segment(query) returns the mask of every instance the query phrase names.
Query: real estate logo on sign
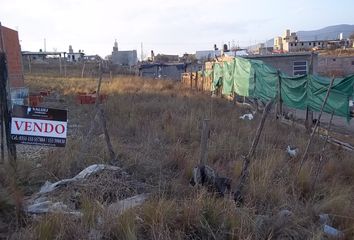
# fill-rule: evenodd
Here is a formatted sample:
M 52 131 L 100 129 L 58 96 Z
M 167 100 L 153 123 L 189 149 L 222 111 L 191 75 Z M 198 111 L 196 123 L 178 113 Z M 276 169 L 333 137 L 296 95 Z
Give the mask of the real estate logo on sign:
M 38 107 L 32 107 L 26 106 L 14 105 L 13 110 L 11 125 L 11 138 L 14 143 L 51 146 L 64 147 L 66 143 L 67 129 L 67 111 L 65 110 L 54 109 Z

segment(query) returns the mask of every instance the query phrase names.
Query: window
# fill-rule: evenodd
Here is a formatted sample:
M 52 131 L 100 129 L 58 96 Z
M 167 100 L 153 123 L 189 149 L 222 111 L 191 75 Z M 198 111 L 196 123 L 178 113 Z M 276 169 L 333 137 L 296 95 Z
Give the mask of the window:
M 309 44 L 311 47 L 311 42 Z
M 294 62 L 293 63 L 293 74 L 294 76 L 305 75 L 307 74 L 307 61 L 296 61 Z
M 304 46 L 304 43 L 301 43 L 302 46 Z
M 295 43 L 295 46 L 297 46 L 297 43 Z
M 315 43 L 314 41 L 313 46 L 316 46 L 316 42 Z
M 293 43 L 291 43 L 290 46 L 293 46 Z
M 353 60 L 351 64 L 354 65 L 354 61 Z
M 335 58 L 332 59 L 335 63 L 336 59 Z

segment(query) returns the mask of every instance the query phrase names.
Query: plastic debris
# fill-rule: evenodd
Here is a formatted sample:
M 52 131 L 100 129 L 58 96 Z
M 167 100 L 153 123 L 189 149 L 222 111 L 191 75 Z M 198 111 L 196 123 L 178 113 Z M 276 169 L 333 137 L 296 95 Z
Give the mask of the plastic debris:
M 64 179 L 54 183 L 47 181 L 45 183 L 41 188 L 39 193 L 41 194 L 51 192 L 60 187 L 72 182 L 80 180 L 88 177 L 93 174 L 103 170 L 111 170 L 116 171 L 121 170 L 121 168 L 114 166 L 102 164 L 94 164 L 90 166 L 81 171 L 81 172 L 74 177 L 69 179 Z
M 326 224 L 325 224 L 323 228 L 324 233 L 329 237 L 337 239 L 340 239 L 344 237 L 343 231 L 342 233 L 341 231 Z
M 250 114 L 244 114 L 244 115 L 240 117 L 240 119 L 245 120 L 245 119 L 252 120 L 254 118 L 252 113 L 248 113 Z
M 290 157 L 294 157 L 297 156 L 298 152 L 298 149 L 296 148 L 292 148 L 289 146 L 288 145 L 286 150 Z
M 331 222 L 330 218 L 328 214 L 320 214 L 319 217 L 319 222 L 322 224 L 331 224 Z

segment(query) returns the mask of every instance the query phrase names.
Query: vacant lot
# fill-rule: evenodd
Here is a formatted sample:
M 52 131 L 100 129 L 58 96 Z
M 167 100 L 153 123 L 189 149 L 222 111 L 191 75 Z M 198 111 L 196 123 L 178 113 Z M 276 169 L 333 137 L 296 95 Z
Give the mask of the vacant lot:
M 101 105 L 107 120 L 107 127 L 117 160 L 110 160 L 99 118 L 95 118 L 94 105 L 81 105 L 76 102 L 76 93 L 94 91 L 97 86 L 97 80 L 27 76 L 26 81 L 32 92 L 51 89 L 51 95 L 46 98 L 42 106 L 68 109 L 69 127 L 67 146 L 63 148 L 24 147 L 18 145 L 19 153 L 16 171 L 8 164 L 0 165 L 0 233 L 0 237 L 14 239 L 321 239 L 324 230 L 319 214 L 330 214 L 327 224 L 341 230 L 347 239 L 354 239 L 354 154 L 329 145 L 324 150 L 324 163 L 316 184 L 314 184 L 315 172 L 323 143 L 322 139 L 315 139 L 306 162 L 299 173 L 300 160 L 309 136 L 301 130 L 278 123 L 273 115 L 269 115 L 255 155 L 251 160 L 250 173 L 242 206 L 237 207 L 229 194 L 222 198 L 201 187 L 192 187 L 189 183 L 193 169 L 198 163 L 200 156 L 200 142 L 203 119 L 210 118 L 210 130 L 208 148 L 208 165 L 221 175 L 232 179 L 232 190 L 236 184 L 242 168 L 243 155 L 247 154 L 262 114 L 258 112 L 253 120 L 240 120 L 240 116 L 250 111 L 220 98 L 212 98 L 207 94 L 188 90 L 178 83 L 169 81 L 147 80 L 131 77 L 103 79 L 101 92 L 108 95 L 108 100 Z M 126 178 L 106 173 L 74 185 L 61 188 L 52 198 L 61 201 L 83 214 L 79 217 L 59 212 L 34 216 L 29 216 L 14 206 L 24 206 L 28 198 L 37 192 L 47 180 L 53 182 L 74 176 L 86 167 L 97 162 L 121 167 L 130 176 Z M 111 203 L 141 193 L 150 193 L 146 202 L 121 214 L 107 214 L 106 209 Z M 299 155 L 290 158 L 286 152 L 288 145 L 298 147 Z M 92 125 L 92 135 L 87 135 Z

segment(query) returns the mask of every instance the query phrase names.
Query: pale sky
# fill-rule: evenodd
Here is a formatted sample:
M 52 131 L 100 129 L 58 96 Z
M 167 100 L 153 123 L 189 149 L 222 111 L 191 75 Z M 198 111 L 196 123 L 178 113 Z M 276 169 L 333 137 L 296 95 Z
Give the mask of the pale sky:
M 0 20 L 2 25 L 18 30 L 21 43 L 22 50 L 37 51 L 44 48 L 44 39 L 46 39 L 46 51 L 68 51 L 68 46 L 72 45 L 75 52 L 82 48 L 88 54 L 98 54 L 103 57 L 111 53 L 114 41 L 117 38 L 119 50 L 126 50 L 137 49 L 139 58 L 141 51 L 141 42 L 146 56 L 152 50 L 156 53 L 174 54 L 193 53 L 197 50 L 203 50 L 212 49 L 214 42 L 220 47 L 222 42 L 226 43 L 234 41 L 235 45 L 246 46 L 261 42 L 283 33 L 285 29 L 289 27 L 292 31 L 305 30 L 314 30 L 331 25 L 342 24 L 354 24 L 354 0 L 298 0 L 294 1 L 282 0 L 178 0 L 174 1 L 164 0 L 62 0 L 0 0 Z

